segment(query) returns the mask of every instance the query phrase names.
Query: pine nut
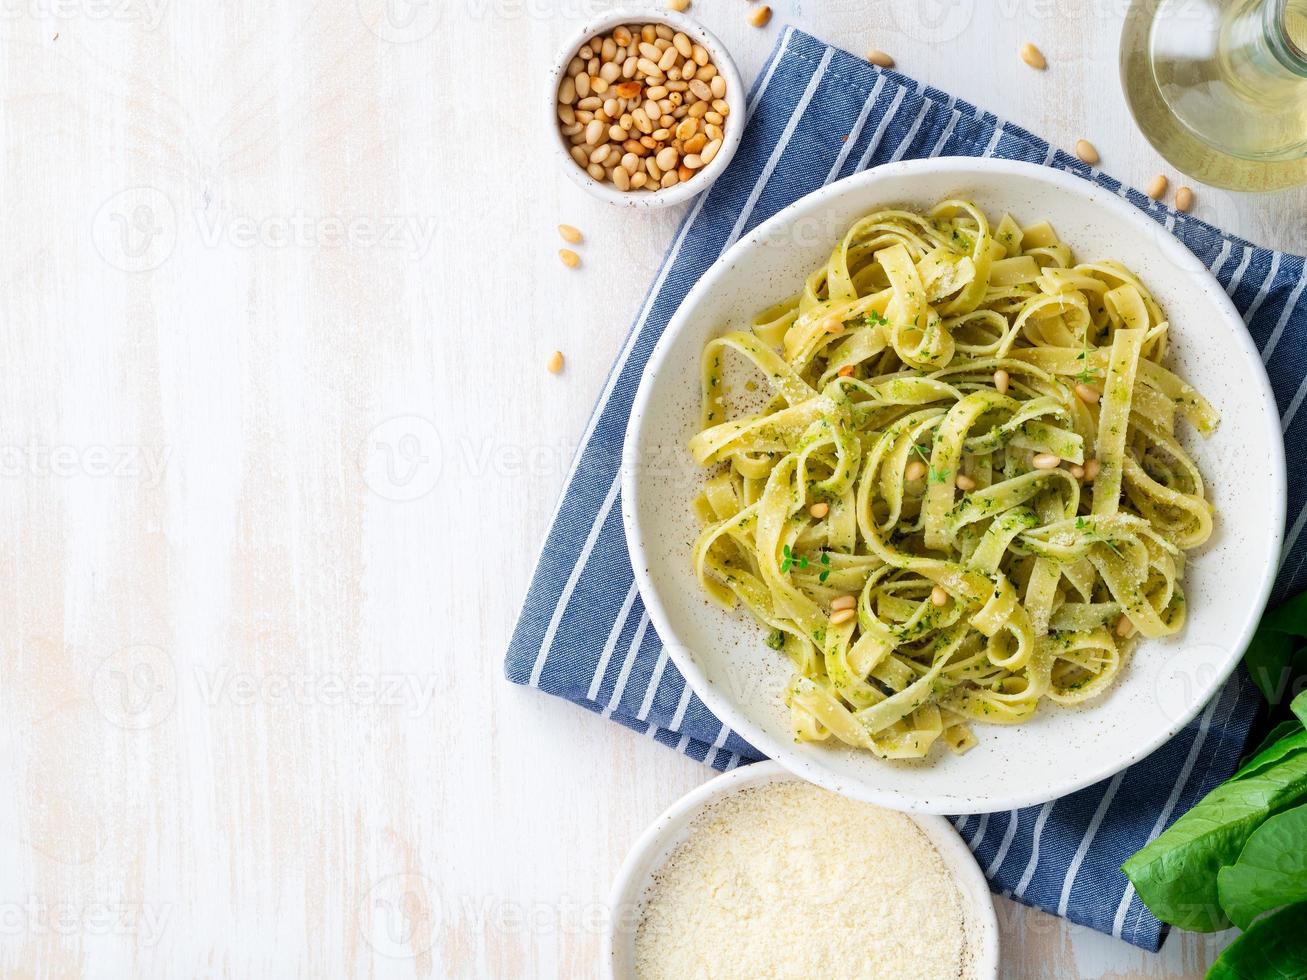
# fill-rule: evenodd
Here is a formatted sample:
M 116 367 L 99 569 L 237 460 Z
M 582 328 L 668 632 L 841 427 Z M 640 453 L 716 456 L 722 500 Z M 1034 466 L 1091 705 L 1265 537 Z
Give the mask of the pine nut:
M 630 180 L 630 184 L 633 189 L 641 189 L 646 186 L 648 179 L 648 175 L 643 171 L 639 171 L 631 175 Z
M 871 51 L 867 56 L 870 63 L 882 68 L 892 69 L 895 65 L 894 59 L 887 53 L 881 50 L 877 49 Z
M 711 80 L 709 84 L 711 94 L 715 97 L 720 99 L 725 96 L 727 89 L 725 81 L 720 75 L 715 75 Z
M 1168 185 L 1168 178 L 1163 174 L 1159 174 L 1152 179 L 1147 188 L 1147 195 L 1154 200 L 1159 200 L 1165 195 Z
M 557 110 L 557 114 L 560 121 L 564 126 L 574 125 L 576 121 L 574 108 L 569 104 L 559 103 Z
M 1045 470 L 1051 470 L 1060 467 L 1062 460 L 1059 456 L 1049 453 L 1041 453 L 1034 456 L 1032 462 L 1036 469 Z
M 603 137 L 605 126 L 598 120 L 592 120 L 586 128 L 585 141 L 588 145 L 594 146 L 598 144 Z
M 849 609 L 855 609 L 857 601 L 856 596 L 848 595 L 844 595 L 838 597 L 832 601 L 830 607 L 833 612 Z
M 666 73 L 675 65 L 679 55 L 677 51 L 673 48 L 668 48 L 662 55 L 657 63 L 660 70 Z
M 640 32 L 641 39 L 647 43 L 651 43 L 655 41 L 657 37 L 655 26 L 651 24 L 646 24 L 641 27 Z
M 994 372 L 994 384 L 997 391 L 1001 394 L 1006 394 L 1009 389 L 1010 381 L 1010 374 L 1005 370 L 999 369 Z
M 631 178 L 629 172 L 623 167 L 617 167 L 612 171 L 611 178 L 615 186 L 622 191 L 626 191 L 630 189 L 631 185 Z
M 1187 212 L 1192 208 L 1194 201 L 1194 196 L 1192 190 L 1187 186 L 1183 185 L 1176 190 L 1174 204 L 1176 210 L 1183 212 Z
M 711 101 L 713 94 L 709 84 L 705 82 L 700 78 L 696 78 L 689 83 L 689 91 L 701 100 L 706 101 Z
M 679 175 L 675 172 L 668 172 L 663 175 L 660 185 L 664 190 L 676 185 L 680 181 Z
M 632 99 L 637 98 L 641 95 L 642 87 L 641 83 L 637 81 L 626 81 L 617 85 L 614 90 L 618 97 L 624 99 Z
M 674 33 L 670 27 L 664 24 L 655 24 L 655 31 L 657 38 L 664 40 L 670 43 Z
M 611 141 L 619 145 L 625 142 L 630 136 L 629 132 L 617 125 L 612 125 L 608 131 L 608 136 Z
M 620 46 L 625 47 L 629 47 L 633 40 L 633 36 L 629 29 L 624 26 L 619 26 L 613 30 L 613 40 Z
M 590 94 L 590 79 L 588 75 L 583 72 L 575 76 L 575 86 L 578 96 L 584 98 Z
M 760 28 L 766 26 L 771 18 L 772 12 L 770 6 L 764 6 L 757 7 L 749 17 L 749 22 L 752 26 Z
M 603 64 L 600 69 L 599 74 L 600 79 L 607 83 L 615 83 L 621 75 L 621 66 L 610 61 Z
M 588 173 L 594 180 L 602 182 L 607 177 L 606 172 L 601 165 L 592 163 L 587 168 Z
M 1094 166 L 1101 160 L 1095 146 L 1085 139 L 1079 139 L 1075 145 L 1075 154 L 1080 160 L 1088 165 Z
M 701 67 L 696 73 L 698 78 L 705 81 L 709 81 L 718 75 L 718 70 L 714 64 L 710 63 Z
M 710 62 L 710 56 L 706 49 L 702 45 L 694 44 L 692 51 L 692 57 L 694 62 L 701 67 L 708 65 Z
M 683 182 L 687 181 L 693 177 L 695 172 L 682 161 L 678 166 L 677 171 L 679 182 Z
M 683 58 L 687 59 L 691 59 L 693 55 L 693 45 L 689 37 L 682 32 L 677 32 L 673 38 L 673 45 Z
M 648 42 L 643 42 L 637 46 L 640 56 L 651 61 L 656 63 L 661 56 L 661 51 L 655 44 Z
M 830 618 L 831 625 L 841 625 L 854 619 L 856 615 L 856 611 L 850 607 L 833 612 Z
M 621 166 L 632 176 L 640 166 L 640 160 L 639 156 L 632 152 L 626 152 L 621 161 Z
M 828 503 L 822 502 L 813 504 L 809 509 L 809 512 L 812 517 L 818 519 L 823 519 L 829 514 L 830 508 Z
M 604 143 L 594 150 L 591 154 L 589 162 L 593 164 L 601 164 L 607 161 L 608 157 L 613 152 L 613 147 L 611 143 Z
M 1037 70 L 1042 70 L 1046 69 L 1047 65 L 1046 59 L 1040 50 L 1033 43 L 1027 42 L 1020 48 L 1020 57 L 1027 65 Z
M 577 98 L 576 81 L 571 77 L 566 77 L 560 84 L 558 95 L 558 102 L 569 105 L 575 102 Z
M 644 58 L 640 58 L 637 63 L 637 67 L 639 71 L 644 73 L 649 78 L 661 81 L 666 77 L 655 61 Z
M 550 373 L 557 374 L 563 370 L 564 364 L 564 355 L 559 351 L 554 351 L 547 363 L 547 368 Z
M 610 87 L 609 83 L 601 77 L 596 76 L 591 78 L 591 88 L 593 92 L 601 96 L 606 94 Z
M 1122 615 L 1116 624 L 1115 631 L 1117 635 L 1123 638 L 1129 637 L 1134 631 L 1134 625 L 1127 616 Z
M 706 135 L 702 134 L 698 134 L 691 137 L 684 142 L 683 152 L 687 154 L 698 154 L 705 148 L 708 142 Z
M 1101 464 L 1095 457 L 1085 461 L 1083 468 L 1085 482 L 1093 482 L 1099 474 L 1101 470 Z
M 905 469 L 904 477 L 907 482 L 915 482 L 925 476 L 927 469 L 926 464 L 917 458 L 908 463 Z
M 594 50 L 588 43 L 579 50 L 578 55 L 582 60 L 587 61 L 594 56 Z
M 715 139 L 708 143 L 700 154 L 705 166 L 711 163 L 721 148 L 723 140 L 719 139 Z
M 949 597 L 947 592 L 940 586 L 937 585 L 932 588 L 931 597 L 932 604 L 937 607 L 941 607 L 947 604 Z
M 669 9 L 675 12 L 685 12 L 691 5 L 690 0 L 668 0 L 667 5 Z
M 838 370 L 837 376 L 842 377 L 849 377 L 853 375 L 855 370 L 853 365 L 846 365 Z
M 559 224 L 558 230 L 562 238 L 567 242 L 573 244 L 579 244 L 583 239 L 582 233 L 576 227 L 566 224 Z
M 580 265 L 580 257 L 576 252 L 569 249 L 561 249 L 558 254 L 563 263 L 568 267 L 575 269 Z
M 1085 472 L 1084 468 L 1078 465 L 1072 465 L 1069 469 L 1070 474 L 1077 480 L 1084 480 Z
M 1083 383 L 1077 383 L 1074 388 L 1075 395 L 1083 402 L 1088 405 L 1097 404 L 1102 394 L 1095 388 Z
M 666 147 L 657 154 L 656 159 L 659 167 L 665 171 L 669 171 L 675 167 L 679 158 L 678 152 L 673 147 Z
M 571 154 L 574 160 L 583 168 L 588 166 L 589 162 L 589 158 L 584 149 L 578 146 L 574 146 L 571 150 Z
M 974 479 L 964 474 L 958 474 L 955 480 L 955 484 L 957 488 L 965 492 L 973 491 L 977 485 Z

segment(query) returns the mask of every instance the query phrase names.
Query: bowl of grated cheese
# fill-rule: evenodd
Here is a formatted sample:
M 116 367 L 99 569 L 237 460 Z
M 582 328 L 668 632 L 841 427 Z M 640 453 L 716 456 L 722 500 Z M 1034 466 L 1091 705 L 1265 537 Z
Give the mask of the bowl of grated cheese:
M 983 874 L 964 842 L 944 817 L 897 812 L 845 797 L 799 779 L 773 761 L 731 771 L 696 788 L 663 813 L 632 847 L 612 889 L 604 962 L 612 980 L 673 980 L 691 976 L 718 978 L 849 976 L 925 980 L 989 980 L 998 976 L 998 930 L 993 903 Z

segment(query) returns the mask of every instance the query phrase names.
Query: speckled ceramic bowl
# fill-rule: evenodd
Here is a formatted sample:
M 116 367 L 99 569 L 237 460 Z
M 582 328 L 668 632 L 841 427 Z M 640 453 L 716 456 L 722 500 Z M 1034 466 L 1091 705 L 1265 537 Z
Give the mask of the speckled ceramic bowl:
M 690 18 L 664 10 L 625 8 L 608 12 L 585 25 L 561 49 L 549 79 L 545 103 L 546 121 L 558 150 L 560 165 L 572 180 L 593 196 L 608 203 L 627 208 L 648 209 L 668 207 L 683 203 L 708 189 L 726 168 L 739 146 L 746 116 L 746 93 L 736 65 L 722 43 L 710 32 Z M 570 155 L 570 145 L 560 131 L 557 113 L 557 94 L 565 69 L 580 48 L 593 38 L 624 24 L 664 24 L 685 34 L 708 51 L 714 64 L 727 83 L 726 101 L 731 109 L 723 127 L 723 144 L 716 157 L 693 178 L 670 188 L 656 192 L 619 190 L 615 185 L 594 180 Z
M 675 663 L 708 707 L 743 737 L 793 772 L 830 789 L 891 807 L 937 813 L 988 812 L 1044 802 L 1106 778 L 1160 746 L 1198 713 L 1234 669 L 1263 610 L 1277 567 L 1284 522 L 1285 464 L 1278 415 L 1260 357 L 1227 294 L 1191 252 L 1132 206 L 1102 187 L 1050 168 L 1010 161 L 944 158 L 887 165 L 824 188 L 778 214 L 733 247 L 693 288 L 656 347 L 636 398 L 625 444 L 622 501 L 627 540 L 642 598 Z M 829 743 L 794 743 L 782 695 L 790 670 L 787 660 L 764 647 L 762 630 L 743 611 L 727 612 L 705 601 L 692 572 L 689 545 L 699 530 L 690 505 L 704 478 L 685 450 L 699 419 L 699 357 L 706 341 L 732 327 L 745 329 L 753 313 L 795 291 L 854 220 L 881 206 L 904 205 L 920 208 L 957 195 L 972 199 L 994 217 L 1008 210 L 1023 224 L 1047 218 L 1082 260 L 1111 257 L 1138 273 L 1171 319 L 1170 365 L 1212 401 L 1223 419 L 1211 439 L 1183 436 L 1203 473 L 1216 514 L 1216 531 L 1185 571 L 1189 623 L 1177 637 L 1140 641 L 1116 685 L 1098 700 L 1071 709 L 1045 703 L 1031 721 L 1015 726 L 974 725 L 979 744 L 961 757 L 939 748 L 925 761 L 891 762 Z
M 657 872 L 686 837 L 695 818 L 710 804 L 741 790 L 770 783 L 791 780 L 796 778 L 778 763 L 766 762 L 738 769 L 715 778 L 696 788 L 667 809 L 641 836 L 631 848 L 615 880 L 609 901 L 610 915 L 603 960 L 610 980 L 635 980 L 635 935 L 643 900 Z M 911 817 L 933 845 L 953 878 L 961 896 L 967 942 L 964 962 L 966 971 L 959 980 L 992 980 L 997 977 L 999 960 L 999 932 L 992 898 L 983 874 L 968 847 L 947 820 L 929 814 Z

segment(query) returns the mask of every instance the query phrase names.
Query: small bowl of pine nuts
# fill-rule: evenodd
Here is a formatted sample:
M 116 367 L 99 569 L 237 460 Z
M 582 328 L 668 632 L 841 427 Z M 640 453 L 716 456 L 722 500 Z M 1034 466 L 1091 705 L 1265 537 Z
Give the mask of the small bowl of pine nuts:
M 569 177 L 597 198 L 624 207 L 653 208 L 678 205 L 708 188 L 728 164 L 739 145 L 745 116 L 745 92 L 737 68 L 718 39 L 691 19 L 668 11 L 639 11 L 614 10 L 586 25 L 563 50 L 551 75 L 548 118 Z

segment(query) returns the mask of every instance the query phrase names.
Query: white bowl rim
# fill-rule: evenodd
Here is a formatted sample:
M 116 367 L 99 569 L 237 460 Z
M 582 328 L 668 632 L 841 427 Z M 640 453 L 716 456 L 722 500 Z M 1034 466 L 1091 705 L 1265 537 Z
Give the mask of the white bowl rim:
M 652 350 L 632 406 L 624 441 L 621 480 L 623 526 L 635 580 L 647 613 L 669 655 L 699 699 L 717 717 L 749 743 L 796 775 L 833 791 L 890 808 L 929 813 L 995 812 L 1042 804 L 1103 781 L 1151 754 L 1181 731 L 1205 706 L 1239 665 L 1269 599 L 1278 569 L 1284 531 L 1287 490 L 1286 464 L 1277 405 L 1260 354 L 1232 300 L 1203 263 L 1188 248 L 1121 197 L 1108 193 L 1087 203 L 1109 210 L 1150 238 L 1169 261 L 1188 273 L 1206 278 L 1215 289 L 1208 290 L 1245 357 L 1248 379 L 1260 392 L 1269 445 L 1278 449 L 1270 463 L 1274 485 L 1269 489 L 1277 505 L 1274 532 L 1254 602 L 1237 631 L 1232 654 L 1215 677 L 1209 697 L 1198 698 L 1152 738 L 1139 742 L 1130 753 L 1085 766 L 1080 774 L 1054 786 L 1014 794 L 959 808 L 957 799 L 923 802 L 910 792 L 873 786 L 841 775 L 809 757 L 800 757 L 783 741 L 772 737 L 710 684 L 702 668 L 684 652 L 647 568 L 637 522 L 640 494 L 638 461 L 643 419 L 658 375 L 677 335 L 689 321 L 686 313 L 725 276 L 741 253 L 785 226 L 795 210 L 816 210 L 829 199 L 883 179 L 951 171 L 1024 177 L 1047 182 L 1083 200 L 1091 189 L 1105 190 L 1081 178 L 1045 165 L 987 157 L 943 156 L 888 163 L 829 184 L 795 201 L 752 230 L 720 256 L 689 291 Z
M 687 819 L 713 802 L 748 787 L 781 780 L 808 782 L 777 762 L 769 760 L 740 767 L 712 778 L 688 792 L 665 810 L 645 829 L 628 851 L 611 888 L 608 905 L 610 912 L 602 950 L 603 969 L 608 980 L 633 980 L 617 973 L 619 924 L 617 910 L 636 907 L 643 895 L 644 867 L 651 858 L 665 849 Z M 970 925 L 974 959 L 973 977 L 977 980 L 998 977 L 1000 937 L 992 892 L 974 855 L 949 820 L 937 815 L 897 811 L 915 822 L 936 849 L 957 886 Z
M 559 148 L 562 163 L 570 179 L 593 196 L 610 204 L 627 208 L 657 209 L 679 205 L 708 190 L 729 164 L 740 144 L 747 115 L 746 92 L 736 64 L 723 43 L 709 30 L 693 18 L 672 11 L 636 8 L 621 8 L 608 11 L 592 19 L 570 37 L 558 56 L 550 74 L 545 109 L 553 144 Z M 571 156 L 559 130 L 557 91 L 567 65 L 578 50 L 593 37 L 620 25 L 633 23 L 662 23 L 695 39 L 709 51 L 712 62 L 726 79 L 728 89 L 726 97 L 730 110 L 722 145 L 716 157 L 691 180 L 654 193 L 624 192 L 593 179 Z

